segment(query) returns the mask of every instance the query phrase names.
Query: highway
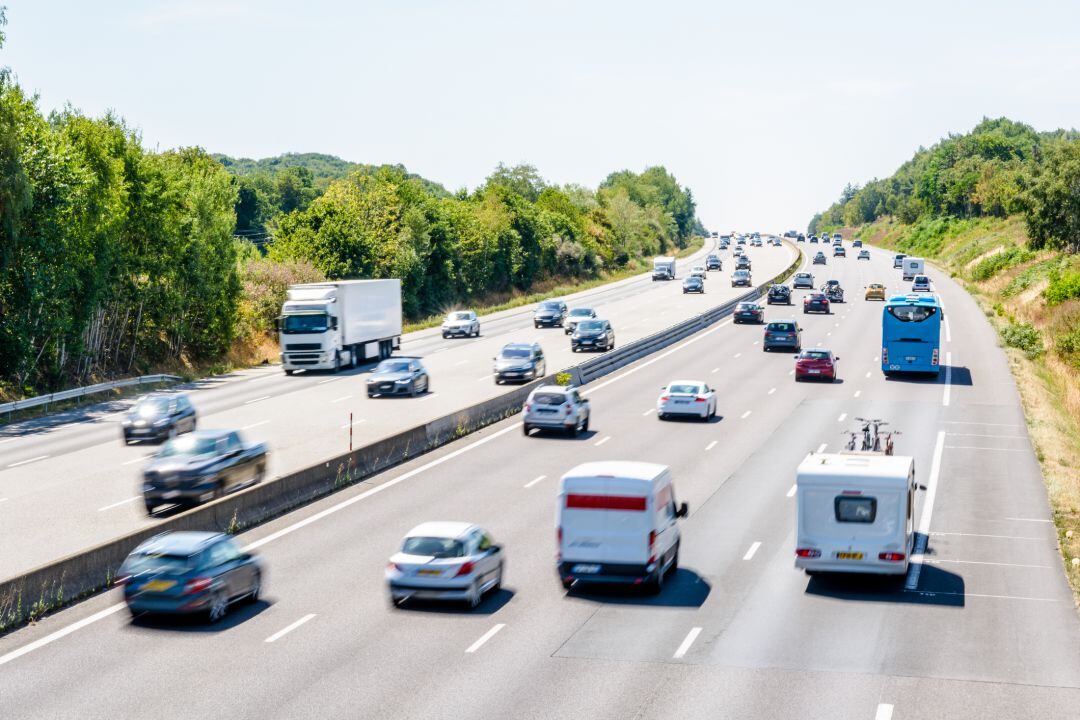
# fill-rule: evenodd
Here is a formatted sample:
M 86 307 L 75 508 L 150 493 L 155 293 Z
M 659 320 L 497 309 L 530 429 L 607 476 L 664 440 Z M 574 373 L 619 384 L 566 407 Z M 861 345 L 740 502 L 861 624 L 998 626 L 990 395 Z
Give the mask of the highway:
M 974 301 L 947 277 L 933 277 L 948 319 L 941 345 L 947 368 L 939 380 L 884 379 L 878 363 L 881 303 L 862 301 L 862 286 L 875 280 L 901 290 L 889 253 L 874 249 L 871 262 L 840 258 L 812 269 L 817 280 L 840 279 L 849 298 L 830 315 L 802 315 L 800 290 L 793 307 L 769 306 L 766 318 L 795 317 L 804 327 L 804 347 L 826 347 L 840 356 L 840 378 L 834 383 L 794 383 L 791 354 L 761 352 L 761 327 L 723 322 L 584 388 L 594 405 L 591 429 L 577 438 L 524 437 L 512 418 L 239 536 L 266 564 L 263 601 L 236 609 L 220 624 L 132 621 L 114 590 L 0 638 L 0 709 L 19 718 L 113 718 L 139 713 L 162 717 L 613 718 L 819 718 L 833 720 L 1075 718 L 1080 704 L 1080 622 L 1062 571 L 1041 476 L 1026 430 L 1019 398 L 996 335 Z M 916 523 L 930 532 L 926 561 L 900 581 L 811 578 L 794 569 L 794 469 L 808 451 L 838 449 L 855 416 L 883 417 L 900 431 L 896 453 L 914 455 L 920 484 Z M 607 459 L 644 460 L 670 465 L 679 501 L 688 502 L 678 574 L 657 597 L 619 590 L 564 592 L 555 574 L 555 489 L 559 475 L 580 462 Z M 445 519 L 478 522 L 506 549 L 506 585 L 474 611 L 419 604 L 392 610 L 383 585 L 383 568 L 405 532 L 419 522 Z M 660 422 L 652 411 L 660 387 L 675 378 L 703 378 L 718 389 L 720 417 L 710 423 Z M 655 314 L 658 294 L 642 293 Z
M 546 351 L 548 373 L 584 361 L 591 354 L 570 352 L 569 339 L 561 329 L 533 329 L 530 306 L 482 318 L 482 338 L 443 340 L 438 327 L 406 335 L 400 354 L 422 356 L 432 378 L 432 392 L 418 398 L 367 398 L 364 381 L 372 366 L 344 372 L 285 376 L 279 367 L 264 367 L 198 381 L 186 387 L 199 415 L 199 428 L 239 428 L 247 439 L 266 441 L 270 450 L 269 477 L 306 467 L 349 450 L 350 419 L 354 446 L 360 446 L 508 391 L 491 377 L 492 358 L 506 342 L 539 340 Z M 141 467 L 157 445 L 122 445 L 118 416 L 131 401 L 94 406 L 77 412 L 0 427 L 0 579 L 160 521 L 147 516 L 141 497 Z M 570 306 L 590 305 L 614 324 L 618 346 L 653 333 L 745 292 L 745 288 L 730 288 L 731 263 L 725 262 L 724 272 L 711 274 L 706 295 L 682 295 L 680 282 L 654 282 L 645 274 L 566 297 Z M 790 264 L 795 252 L 787 245 L 749 249 L 758 283 L 776 275 Z M 692 257 L 678 261 L 680 278 L 707 254 L 710 243 Z

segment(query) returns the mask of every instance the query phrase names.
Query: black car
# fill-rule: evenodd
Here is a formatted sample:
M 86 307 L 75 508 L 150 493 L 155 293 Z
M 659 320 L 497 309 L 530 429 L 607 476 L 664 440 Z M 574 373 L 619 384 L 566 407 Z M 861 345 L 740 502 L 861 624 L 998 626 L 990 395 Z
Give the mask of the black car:
M 844 291 L 838 280 L 828 280 L 825 285 L 823 291 L 830 302 L 844 302 Z
M 607 351 L 615 348 L 615 333 L 609 322 L 601 319 L 593 319 L 580 322 L 571 338 L 571 348 L 573 352 L 589 349 Z
M 223 430 L 202 430 L 167 441 L 159 453 L 150 460 L 143 470 L 143 496 L 147 512 L 152 514 L 157 506 L 166 503 L 184 505 L 192 505 L 217 498 L 232 490 L 260 482 L 266 473 L 267 449 L 265 443 L 245 443 L 237 431 Z
M 567 305 L 561 301 L 545 301 L 540 303 L 534 311 L 533 316 L 534 327 L 539 328 L 543 326 L 552 327 L 563 327 L 567 314 Z
M 813 293 L 805 297 L 803 303 L 803 309 L 804 313 L 815 312 L 819 312 L 830 313 L 830 302 L 824 293 Z
M 748 322 L 758 324 L 764 321 L 764 309 L 760 305 L 750 302 L 738 303 L 733 314 L 733 322 L 737 324 Z
M 418 358 L 396 357 L 381 361 L 366 381 L 367 397 L 401 395 L 415 397 L 419 394 L 431 392 L 429 375 Z
M 736 270 L 751 270 L 751 263 L 750 259 L 746 256 L 739 256 L 736 260 Z
M 863 243 L 862 240 L 855 239 L 857 240 L 853 240 L 852 245 L 853 248 L 859 248 L 863 247 Z
M 546 362 L 542 349 L 538 343 L 509 343 L 502 348 L 498 357 L 494 358 L 494 366 L 493 371 L 497 385 L 509 381 L 524 382 L 544 376 L 546 369 Z
M 705 284 L 701 277 L 690 276 L 685 278 L 682 285 L 682 290 L 684 294 L 689 293 L 696 293 L 705 294 Z
M 799 233 L 797 237 L 797 242 L 805 242 L 805 235 L 801 233 Z
M 812 235 L 810 238 L 809 242 L 813 244 L 817 244 L 818 242 L 818 238 L 816 235 Z
M 706 270 L 715 270 L 719 271 L 722 270 L 722 262 L 719 256 L 711 254 L 706 257 Z
M 262 583 L 262 567 L 257 557 L 241 550 L 233 539 L 224 533 L 181 531 L 161 533 L 143 542 L 125 559 L 115 584 L 123 586 L 124 599 L 131 614 L 204 614 L 211 623 L 221 620 L 232 603 L 242 600 L 255 602 L 259 599 Z
M 767 304 L 782 304 L 791 305 L 791 289 L 787 285 L 779 284 L 775 284 L 769 288 L 767 296 Z
M 124 444 L 134 441 L 145 440 L 160 441 L 178 434 L 195 430 L 197 421 L 195 410 L 186 394 L 155 394 L 143 397 L 124 415 L 121 421 Z
M 796 321 L 792 320 L 778 320 L 770 322 L 765 327 L 763 339 L 763 350 L 767 352 L 775 348 L 782 348 L 791 349 L 797 352 L 801 350 L 801 329 Z

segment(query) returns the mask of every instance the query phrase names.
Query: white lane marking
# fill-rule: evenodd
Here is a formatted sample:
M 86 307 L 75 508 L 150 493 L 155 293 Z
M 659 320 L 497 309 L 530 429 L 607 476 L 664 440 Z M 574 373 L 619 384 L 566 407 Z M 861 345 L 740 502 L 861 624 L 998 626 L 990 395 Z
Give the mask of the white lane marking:
M 986 561 L 977 561 L 953 559 L 933 558 L 935 559 L 926 559 L 922 562 L 926 564 L 934 564 L 949 563 L 962 564 L 985 565 L 1028 568 L 1043 569 L 1050 569 L 1051 566 L 1042 565 L 1026 564 L 1009 563 Z
M 683 658 L 702 631 L 702 627 L 693 627 L 688 633 L 673 655 L 673 659 L 679 659 Z
M 981 425 L 1003 427 L 1024 427 L 1024 425 L 999 423 L 989 423 L 973 421 L 940 421 L 944 424 Z
M 98 509 L 99 512 L 109 510 L 134 501 L 138 500 L 142 498 L 142 496 L 134 496 L 124 500 L 102 507 Z
M 984 594 L 965 592 L 929 591 L 910 591 L 906 590 L 903 592 L 911 592 L 918 595 L 931 597 L 939 595 L 950 596 L 976 597 L 985 598 L 1018 600 L 1048 602 L 1058 602 L 1058 598 L 1047 598 L 1019 596 Z
M 460 360 L 454 364 L 454 367 L 458 367 L 467 363 L 469 361 L 467 360 Z
M 366 422 L 366 419 L 361 418 L 354 420 L 351 424 L 353 426 Z M 350 426 L 350 423 L 346 423 L 341 426 L 341 429 L 348 429 Z
M 931 532 L 931 536 L 953 536 L 976 537 L 1016 540 L 1041 541 L 1046 539 L 1039 537 L 1017 536 L 986 534 L 947 532 Z
M 758 343 L 758 341 L 756 340 L 754 341 L 753 341 L 752 345 L 757 345 Z
M 641 415 L 646 416 L 647 416 L 656 411 L 656 409 L 655 408 L 651 408 L 647 410 Z
M 790 369 L 792 370 L 789 370 L 789 375 L 793 375 L 794 373 L 794 369 Z
M 718 442 L 719 441 L 716 440 L 712 441 L 706 446 L 705 451 L 709 451 L 715 447 L 718 443 Z
M 317 614 L 308 614 L 265 639 L 265 643 L 272 643 L 314 618 Z
M 317 382 L 317 385 L 319 385 L 336 382 L 345 378 L 337 377 L 339 378 L 331 378 L 323 380 Z
M 745 419 L 749 416 L 750 416 L 752 412 L 751 410 L 746 410 L 740 417 L 740 419 Z
M 147 456 L 143 456 L 126 461 L 120 464 L 123 466 L 126 466 L 146 461 L 152 456 L 147 454 Z
M 823 342 L 818 342 L 816 346 L 818 347 L 822 347 L 823 346 Z
M 797 490 L 797 484 L 793 484 L 792 486 L 786 494 L 786 497 L 790 498 L 794 496 L 796 494 Z
M 880 703 L 877 707 L 875 716 L 875 720 L 891 720 L 894 706 L 892 704 Z
M 1043 523 L 1049 523 L 1052 521 L 1048 519 L 1032 518 L 1026 518 L 1006 517 L 1005 520 L 1016 521 L 1038 522 Z
M 535 485 L 543 480 L 548 476 L 545 475 L 540 475 L 534 479 L 523 486 L 525 488 L 529 488 Z
M 947 435 L 954 437 L 983 437 L 988 438 L 1011 439 L 1026 439 L 1026 436 L 1016 435 L 1002 435 L 984 434 L 964 433 L 948 432 Z
M 424 397 L 423 397 L 417 402 L 421 402 L 432 399 L 432 398 L 437 396 L 433 393 L 426 393 Z
M 875 356 L 874 359 L 874 363 L 878 363 L 880 362 L 880 358 L 879 356 Z
M 945 385 L 943 393 L 942 402 L 942 406 L 949 406 L 951 398 L 951 383 L 952 377 L 951 352 L 946 352 Z
M 827 443 L 822 443 L 818 448 L 816 452 L 819 453 L 823 453 L 827 447 Z
M 267 395 L 261 397 L 246 401 L 243 403 L 244 405 L 251 404 L 262 401 L 268 399 L 269 399 L 273 396 Z
M 838 322 L 833 326 L 838 327 L 840 326 L 840 323 Z M 844 317 L 846 317 L 845 315 Z
M 827 332 L 826 335 L 827 337 L 831 336 L 831 332 Z
M 733 356 L 733 359 L 737 359 L 737 358 L 741 357 L 742 353 L 740 351 Z
M 431 350 L 432 354 L 442 351 L 447 349 L 448 346 L 443 345 L 445 346 L 440 346 Z
M 761 545 L 761 541 L 755 541 L 749 548 L 743 557 L 743 560 L 751 560 Z
M 945 446 L 950 449 L 965 449 L 987 451 L 1021 452 L 1027 452 L 1027 449 L 1019 449 L 996 447 L 970 446 L 951 445 Z
M 936 496 L 942 456 L 944 448 L 945 431 L 938 431 L 930 472 L 927 483 L 927 495 L 923 505 L 918 530 L 919 536 L 912 556 L 905 587 L 908 591 L 917 589 L 929 535 L 929 529 Z
M 868 370 L 865 376 L 866 378 L 870 378 L 872 374 L 872 372 Z
M 0 656 L 0 665 L 3 665 L 31 652 L 47 645 L 68 635 L 120 611 L 125 609 L 126 604 L 121 602 L 104 609 L 94 614 L 56 631 L 42 638 Z
M 767 394 L 770 395 L 774 394 L 776 392 L 776 388 L 774 387 L 770 389 Z
M 847 415 L 847 413 L 842 413 L 838 416 L 837 420 L 838 422 L 842 422 L 846 419 Z
M 716 367 L 711 370 L 711 373 L 715 373 L 719 371 L 721 369 L 720 367 Z
M 598 447 L 602 445 L 611 439 L 611 436 L 606 436 L 598 441 L 593 445 Z
M 20 461 L 13 463 L 7 465 L 8 468 L 12 468 L 27 464 L 46 459 L 50 457 L 50 455 L 43 455 Z
M 269 423 L 269 420 L 265 420 L 248 425 L 244 426 L 239 429 L 243 430 L 249 430 Z
M 352 395 L 345 395 L 330 401 L 332 405 L 355 397 Z
M 951 330 L 949 320 L 947 316 L 944 320 L 945 336 L 946 342 L 951 342 Z
M 860 397 L 861 393 L 861 390 L 856 390 L 853 396 L 855 398 L 856 398 Z
M 505 627 L 505 623 L 498 623 L 483 635 L 475 642 L 464 651 L 467 653 L 474 653 L 478 650 L 495 635 L 502 629 Z
M 484 381 L 492 379 L 494 377 L 494 373 L 477 378 L 478 383 L 480 381 Z

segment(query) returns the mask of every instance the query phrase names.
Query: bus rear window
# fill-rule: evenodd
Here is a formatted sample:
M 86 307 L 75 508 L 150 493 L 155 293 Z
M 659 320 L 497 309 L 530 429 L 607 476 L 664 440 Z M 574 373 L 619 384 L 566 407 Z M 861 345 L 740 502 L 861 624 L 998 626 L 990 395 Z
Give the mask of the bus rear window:
M 837 496 L 834 500 L 834 506 L 836 521 L 842 523 L 862 523 L 871 524 L 875 521 L 877 503 L 876 498 L 866 497 Z
M 902 322 L 922 322 L 937 314 L 939 308 L 914 305 L 887 306 L 886 310 L 891 316 Z

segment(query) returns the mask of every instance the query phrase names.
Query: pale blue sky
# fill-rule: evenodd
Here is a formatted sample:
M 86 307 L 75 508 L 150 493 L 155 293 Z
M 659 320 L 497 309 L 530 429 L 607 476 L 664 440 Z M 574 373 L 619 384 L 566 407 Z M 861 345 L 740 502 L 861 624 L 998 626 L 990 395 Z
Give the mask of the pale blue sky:
M 0 0 L 8 9 L 8 42 L 0 56 L 47 111 L 68 102 L 94 116 L 112 107 L 138 129 L 149 147 L 199 146 L 237 156 L 262 157 L 288 151 L 319 151 L 366 163 L 400 163 L 452 189 L 479 184 L 498 162 L 530 162 L 550 181 L 596 184 L 611 170 L 663 164 L 695 192 L 701 218 L 713 229 L 799 229 L 837 196 L 845 183 L 889 174 L 918 147 L 973 126 L 984 116 L 1006 115 L 1042 130 L 1080 125 L 1080 2 L 952 2 L 721 2 L 577 2 L 264 0 Z

